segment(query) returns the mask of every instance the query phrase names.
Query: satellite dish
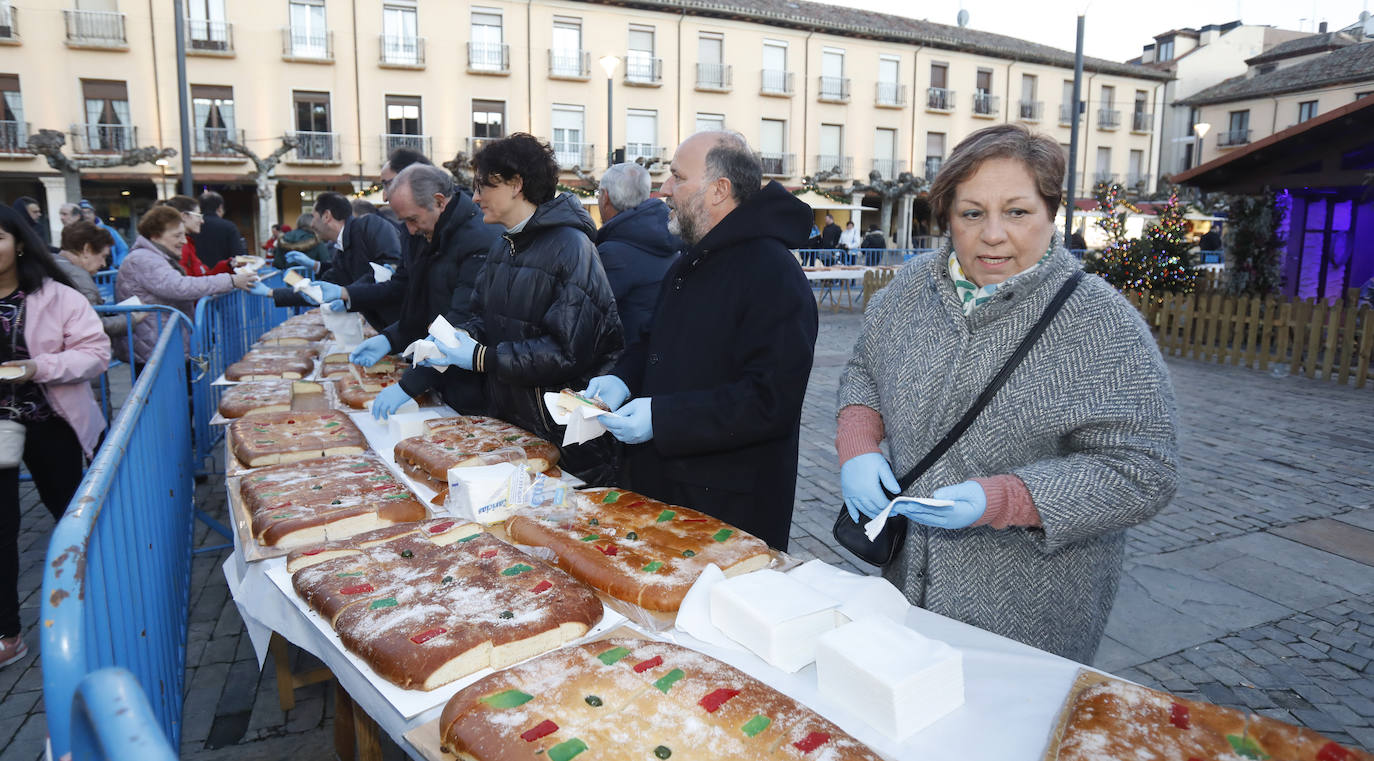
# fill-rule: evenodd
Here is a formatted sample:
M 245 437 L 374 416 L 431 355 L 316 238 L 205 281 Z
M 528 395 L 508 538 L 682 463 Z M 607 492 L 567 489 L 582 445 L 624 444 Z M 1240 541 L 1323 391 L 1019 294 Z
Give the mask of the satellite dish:
M 957 22 L 959 27 L 962 28 L 967 27 L 969 20 L 969 12 L 965 9 L 960 9 L 957 16 Z

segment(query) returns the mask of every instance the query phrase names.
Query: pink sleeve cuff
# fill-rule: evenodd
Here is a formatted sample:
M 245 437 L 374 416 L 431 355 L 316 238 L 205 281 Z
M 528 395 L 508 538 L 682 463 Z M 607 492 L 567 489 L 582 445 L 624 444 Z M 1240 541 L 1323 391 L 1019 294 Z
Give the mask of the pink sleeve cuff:
M 1041 526 L 1041 520 L 1027 487 L 1017 476 L 1010 474 L 1003 474 L 989 477 L 972 479 L 982 487 L 987 497 L 987 507 L 982 517 L 974 523 L 975 526 L 988 525 L 995 529 L 1001 530 L 1013 526 Z
M 855 456 L 868 453 L 881 453 L 880 443 L 884 435 L 884 424 L 880 413 L 873 409 L 862 405 L 849 405 L 840 410 L 838 417 L 835 444 L 841 466 Z

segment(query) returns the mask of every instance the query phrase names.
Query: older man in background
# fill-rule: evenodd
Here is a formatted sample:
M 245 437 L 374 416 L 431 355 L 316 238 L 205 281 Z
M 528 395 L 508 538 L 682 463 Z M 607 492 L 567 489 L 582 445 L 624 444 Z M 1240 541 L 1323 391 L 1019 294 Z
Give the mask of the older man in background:
M 628 487 L 664 501 L 698 509 L 752 533 L 779 550 L 787 548 L 796 483 L 800 417 L 818 329 L 817 308 L 808 283 L 790 249 L 805 244 L 811 224 L 811 209 L 775 181 L 760 189 L 763 168 L 743 137 L 733 132 L 701 132 L 678 147 L 662 193 L 671 209 L 668 231 L 681 236 L 689 248 L 666 274 L 664 287 L 646 336 L 628 349 L 611 374 L 592 379 L 587 390 L 615 409 L 619 416 L 602 418 L 608 430 L 627 446 L 624 480 Z
M 647 328 L 656 306 L 663 277 L 677 259 L 684 243 L 668 232 L 668 207 L 661 200 L 650 198 L 650 176 L 645 168 L 635 163 L 621 163 L 608 168 L 600 180 L 597 201 L 602 224 L 595 237 L 598 253 L 613 291 L 628 345 L 634 343 Z

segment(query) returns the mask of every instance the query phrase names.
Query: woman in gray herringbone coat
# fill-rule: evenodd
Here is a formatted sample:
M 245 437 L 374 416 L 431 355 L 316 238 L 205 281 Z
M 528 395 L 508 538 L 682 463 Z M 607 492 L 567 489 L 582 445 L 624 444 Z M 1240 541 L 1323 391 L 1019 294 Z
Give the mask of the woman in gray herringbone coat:
M 1092 661 L 1118 588 L 1126 528 L 1150 518 L 1169 501 L 1176 488 L 1175 402 L 1166 368 L 1145 323 L 1125 300 L 1100 278 L 1085 277 L 1019 367 L 968 430 L 905 494 L 953 501 L 943 508 L 898 503 L 911 524 L 905 546 L 883 572 L 913 604 L 1076 660 Z M 1060 200 L 1065 157 L 1056 141 L 1012 124 L 977 131 L 956 148 L 931 187 L 931 208 L 952 239 L 952 249 L 912 261 L 867 307 L 862 332 L 840 382 L 838 439 L 843 494 L 852 516 L 875 515 L 888 503 L 888 491 L 954 427 L 1079 264 L 1060 244 L 1053 222 Z M 885 438 L 892 464 L 880 452 Z

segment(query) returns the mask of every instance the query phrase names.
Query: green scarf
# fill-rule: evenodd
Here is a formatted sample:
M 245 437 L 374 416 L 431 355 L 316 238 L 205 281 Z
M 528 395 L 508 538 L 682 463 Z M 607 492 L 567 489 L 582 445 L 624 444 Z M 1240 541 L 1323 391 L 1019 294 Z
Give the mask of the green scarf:
M 1055 250 L 1058 236 L 1056 232 L 1043 256 L 1032 266 L 1012 276 L 1000 283 L 993 283 L 979 287 L 965 275 L 952 248 L 948 260 L 948 267 L 965 315 L 971 315 L 976 308 L 991 300 L 997 289 L 1032 270 L 1047 259 Z

